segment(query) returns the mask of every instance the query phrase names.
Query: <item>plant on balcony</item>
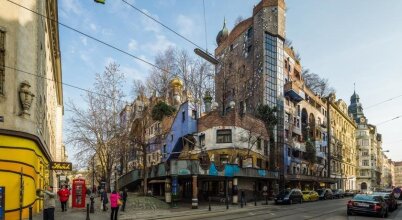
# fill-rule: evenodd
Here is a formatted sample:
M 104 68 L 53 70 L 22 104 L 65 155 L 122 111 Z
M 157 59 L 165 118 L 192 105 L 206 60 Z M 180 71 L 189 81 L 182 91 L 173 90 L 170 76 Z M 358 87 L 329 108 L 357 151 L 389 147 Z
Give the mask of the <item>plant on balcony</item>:
M 274 168 L 275 166 L 276 168 L 276 160 L 278 157 L 278 155 L 276 155 L 276 147 L 274 135 L 274 131 L 276 124 L 277 126 L 278 120 L 276 115 L 277 111 L 276 107 L 271 108 L 270 106 L 266 105 L 259 105 L 257 109 L 256 116 L 258 118 L 263 121 L 268 132 L 269 136 L 270 146 L 270 154 L 271 156 L 270 160 L 271 162 L 270 167 Z
M 316 163 L 316 149 L 313 143 L 309 139 L 306 143 L 306 152 L 304 154 L 307 161 L 312 165 L 312 164 Z
M 156 121 L 162 121 L 163 118 L 167 116 L 172 116 L 175 112 L 176 111 L 174 107 L 171 106 L 164 102 L 160 101 L 152 108 L 152 119 Z

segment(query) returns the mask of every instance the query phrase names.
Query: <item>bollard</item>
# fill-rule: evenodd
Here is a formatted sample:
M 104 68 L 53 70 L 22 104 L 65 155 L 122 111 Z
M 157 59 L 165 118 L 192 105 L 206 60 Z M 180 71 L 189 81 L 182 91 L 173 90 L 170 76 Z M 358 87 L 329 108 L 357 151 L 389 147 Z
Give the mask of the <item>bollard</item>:
M 209 197 L 209 211 L 211 211 L 211 199 L 209 195 L 208 199 Z
M 86 211 L 87 217 L 86 215 L 86 220 L 90 220 L 89 213 L 89 204 L 88 202 L 86 208 L 87 206 L 87 213 Z
M 32 220 L 32 206 L 30 206 L 29 209 L 29 220 Z
M 227 195 L 226 198 L 226 209 L 229 209 L 229 200 Z
M 243 197 L 243 193 L 242 192 L 240 198 L 240 202 L 241 208 L 243 208 L 243 204 L 244 198 Z
M 257 198 L 255 193 L 254 198 L 254 205 L 257 206 L 257 200 L 256 202 Z
M 90 213 L 94 213 L 94 198 L 92 194 L 90 198 L 91 202 L 90 209 Z
M 265 196 L 266 200 L 266 204 L 264 205 L 268 205 L 268 195 Z

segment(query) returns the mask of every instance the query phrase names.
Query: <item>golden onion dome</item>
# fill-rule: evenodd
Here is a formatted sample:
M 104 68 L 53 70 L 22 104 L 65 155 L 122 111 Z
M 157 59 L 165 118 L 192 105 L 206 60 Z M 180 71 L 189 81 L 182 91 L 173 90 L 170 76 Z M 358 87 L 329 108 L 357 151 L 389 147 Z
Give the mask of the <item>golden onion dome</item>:
M 183 83 L 177 76 L 175 77 L 170 81 L 170 85 L 173 87 L 183 87 Z

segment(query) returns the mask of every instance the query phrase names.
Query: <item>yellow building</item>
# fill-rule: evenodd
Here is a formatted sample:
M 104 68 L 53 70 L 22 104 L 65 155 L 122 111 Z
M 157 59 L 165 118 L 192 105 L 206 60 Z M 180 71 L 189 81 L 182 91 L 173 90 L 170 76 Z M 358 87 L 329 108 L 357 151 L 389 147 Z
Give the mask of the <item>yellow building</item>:
M 23 219 L 28 217 L 28 207 L 32 206 L 34 214 L 42 211 L 43 203 L 36 195 L 37 189 L 43 189 L 47 183 L 57 186 L 56 173 L 49 170 L 49 162 L 54 161 L 62 161 L 65 154 L 62 144 L 62 127 L 63 101 L 61 79 L 61 70 L 58 25 L 38 16 L 24 8 L 6 1 L 0 1 L 0 187 L 5 187 L 5 219 L 19 219 L 21 214 Z M 16 0 L 15 2 L 31 10 L 36 11 L 53 19 L 58 20 L 57 7 L 57 0 Z
M 356 189 L 357 155 L 356 139 L 355 134 L 357 126 L 352 117 L 348 113 L 348 108 L 346 104 L 342 99 L 336 100 L 335 94 L 331 94 L 329 97 L 329 103 L 330 135 L 330 168 L 331 178 L 337 179 L 337 182 L 333 188 L 340 188 L 346 190 Z

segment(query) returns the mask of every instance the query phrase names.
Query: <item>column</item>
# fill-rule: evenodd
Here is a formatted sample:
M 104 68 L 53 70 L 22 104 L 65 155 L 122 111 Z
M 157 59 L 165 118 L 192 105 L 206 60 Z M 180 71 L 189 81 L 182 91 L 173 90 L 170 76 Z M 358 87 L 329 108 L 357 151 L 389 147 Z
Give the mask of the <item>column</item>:
M 197 177 L 198 176 L 194 175 L 192 177 L 192 209 L 197 209 L 198 207 L 198 194 L 197 181 Z
M 165 202 L 167 203 L 171 203 L 172 200 L 170 199 L 172 199 L 171 194 L 171 180 L 170 178 L 166 178 L 165 185 Z
M 238 204 L 238 178 L 233 178 L 233 204 Z

